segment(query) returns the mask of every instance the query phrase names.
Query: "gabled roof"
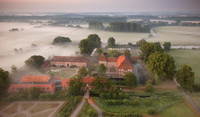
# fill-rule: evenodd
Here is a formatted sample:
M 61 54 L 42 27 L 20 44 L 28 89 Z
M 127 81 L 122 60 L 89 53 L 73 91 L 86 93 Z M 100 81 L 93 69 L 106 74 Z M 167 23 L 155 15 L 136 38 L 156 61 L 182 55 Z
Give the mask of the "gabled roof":
M 30 82 L 35 83 L 40 83 L 38 82 L 43 83 L 50 82 L 48 81 L 52 78 L 49 76 L 23 76 L 21 80 L 19 81 L 22 83 L 29 83 L 27 82 L 32 83 Z
M 87 62 L 87 59 L 85 57 L 81 56 L 54 56 L 51 60 L 51 62 Z
M 107 60 L 109 62 L 116 62 L 118 58 L 114 57 L 108 57 Z
M 99 57 L 99 61 L 107 61 L 107 58 L 103 52 Z
M 118 57 L 117 63 L 117 67 L 121 69 L 133 69 L 133 67 L 130 61 L 125 55 L 122 55 Z
M 117 62 L 117 66 L 118 68 L 125 59 L 126 59 L 125 55 L 122 55 L 118 57 Z

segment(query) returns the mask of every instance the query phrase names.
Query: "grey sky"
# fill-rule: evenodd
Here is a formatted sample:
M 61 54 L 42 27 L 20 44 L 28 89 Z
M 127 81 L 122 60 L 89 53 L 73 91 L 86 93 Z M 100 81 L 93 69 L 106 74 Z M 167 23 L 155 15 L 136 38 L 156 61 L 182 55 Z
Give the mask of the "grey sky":
M 179 11 L 200 12 L 200 0 L 0 0 L 0 10 L 3 11 L 33 11 L 31 12 L 40 11 L 44 11 L 63 12 L 158 12 L 167 11 L 174 12 Z

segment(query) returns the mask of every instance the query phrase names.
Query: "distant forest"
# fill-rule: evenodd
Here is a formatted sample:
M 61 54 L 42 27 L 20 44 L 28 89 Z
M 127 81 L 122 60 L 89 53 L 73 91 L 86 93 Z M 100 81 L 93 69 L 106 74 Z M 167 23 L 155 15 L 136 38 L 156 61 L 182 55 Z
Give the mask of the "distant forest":
M 121 32 L 148 32 L 149 34 L 150 30 L 150 26 L 149 25 L 145 25 L 142 27 L 140 23 L 126 22 L 113 22 L 109 23 L 109 26 L 105 28 L 106 27 L 104 27 L 102 22 L 89 22 L 89 29 L 92 29 L 103 30 L 103 29 L 108 31 Z

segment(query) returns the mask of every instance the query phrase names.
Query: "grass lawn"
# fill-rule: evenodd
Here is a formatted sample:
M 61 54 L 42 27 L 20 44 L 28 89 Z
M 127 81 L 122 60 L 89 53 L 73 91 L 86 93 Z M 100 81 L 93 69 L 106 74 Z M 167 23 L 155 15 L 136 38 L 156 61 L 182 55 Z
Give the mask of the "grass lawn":
M 51 72 L 51 74 L 52 74 L 56 77 L 62 79 L 67 78 L 71 78 L 72 75 L 76 73 L 76 69 L 74 68 L 67 68 L 63 69 L 59 72 Z
M 30 111 L 31 114 L 42 111 L 47 109 L 51 109 L 56 107 L 60 104 L 56 103 L 41 103 L 37 104 L 34 108 L 33 107 Z
M 180 102 L 182 103 L 178 103 L 164 110 L 157 114 L 155 114 L 159 117 L 161 116 L 162 117 L 195 117 L 194 113 L 192 112 L 186 104 L 185 102 Z
M 83 108 L 81 112 L 78 117 L 97 117 L 98 115 L 97 111 L 93 108 L 92 109 L 92 105 L 91 107 L 86 101 L 86 103 Z
M 200 58 L 200 50 L 171 50 L 170 52 L 170 56 L 171 55 L 174 57 L 176 66 L 178 67 L 176 68 L 180 68 L 181 66 L 181 65 L 185 64 L 191 66 L 193 71 L 195 72 L 195 84 L 199 84 L 200 85 L 200 61 L 199 62 Z
M 139 56 L 137 52 L 138 49 L 131 49 L 130 52 L 132 56 Z M 101 49 L 105 52 L 108 52 L 109 50 L 105 48 Z M 116 50 L 119 52 L 124 53 L 125 50 Z
M 19 104 L 15 103 L 14 104 L 5 110 L 3 112 L 7 114 L 13 114 L 17 112 L 18 105 Z
M 10 102 L 8 102 L 0 101 L 0 110 L 4 109 L 4 108 L 10 104 Z
M 26 111 L 27 110 L 32 106 L 33 106 L 34 103 L 22 103 L 21 109 L 23 110 L 21 111 Z

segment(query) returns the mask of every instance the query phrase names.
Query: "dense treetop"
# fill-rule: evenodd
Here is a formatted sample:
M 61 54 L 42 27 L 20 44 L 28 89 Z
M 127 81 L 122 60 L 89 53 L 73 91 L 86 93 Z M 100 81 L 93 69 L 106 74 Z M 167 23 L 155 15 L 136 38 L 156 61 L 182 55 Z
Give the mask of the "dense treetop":
M 25 61 L 25 64 L 29 67 L 35 68 L 39 68 L 40 70 L 41 65 L 44 63 L 45 59 L 43 56 L 38 55 L 34 55 L 32 56 L 28 59 Z
M 53 40 L 53 44 L 62 44 L 72 42 L 70 39 L 71 38 L 59 36 L 57 37 Z
M 9 77 L 9 72 L 8 71 L 4 71 L 1 67 L 0 69 L 0 95 L 1 93 L 0 97 L 0 99 L 2 95 L 3 96 L 6 92 L 10 82 Z

